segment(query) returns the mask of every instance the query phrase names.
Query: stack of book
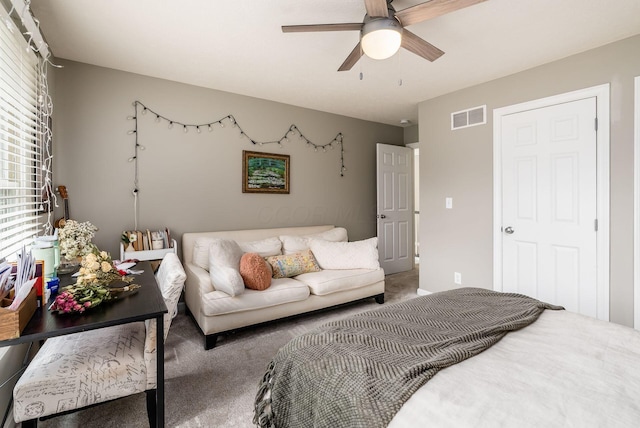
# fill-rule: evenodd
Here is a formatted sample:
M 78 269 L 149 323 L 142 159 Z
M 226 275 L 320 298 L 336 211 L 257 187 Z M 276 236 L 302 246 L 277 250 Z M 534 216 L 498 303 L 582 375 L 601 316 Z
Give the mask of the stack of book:
M 164 230 L 157 230 L 151 231 L 147 229 L 144 231 L 137 230 L 133 231 L 124 231 L 123 233 L 130 237 L 135 236 L 135 239 L 129 239 L 135 251 L 143 251 L 164 249 L 173 247 L 173 244 L 169 228 L 165 228 Z

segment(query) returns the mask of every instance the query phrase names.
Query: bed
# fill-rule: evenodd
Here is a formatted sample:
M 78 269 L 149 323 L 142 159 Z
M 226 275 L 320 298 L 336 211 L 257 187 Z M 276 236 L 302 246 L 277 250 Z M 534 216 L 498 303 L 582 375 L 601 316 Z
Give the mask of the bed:
M 295 338 L 278 352 L 267 369 L 256 398 L 255 423 L 262 427 L 389 427 L 393 428 L 426 427 L 549 427 L 558 426 L 589 427 L 631 427 L 640 425 L 640 333 L 630 328 L 589 318 L 521 295 L 466 288 L 416 298 L 326 324 L 311 332 Z

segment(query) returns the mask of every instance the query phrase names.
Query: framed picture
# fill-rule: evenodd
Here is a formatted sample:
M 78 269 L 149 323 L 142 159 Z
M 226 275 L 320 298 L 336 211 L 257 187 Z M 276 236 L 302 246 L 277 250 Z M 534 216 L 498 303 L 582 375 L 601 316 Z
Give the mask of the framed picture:
M 289 194 L 290 176 L 290 155 L 273 154 L 247 151 L 243 151 L 243 193 L 272 193 Z

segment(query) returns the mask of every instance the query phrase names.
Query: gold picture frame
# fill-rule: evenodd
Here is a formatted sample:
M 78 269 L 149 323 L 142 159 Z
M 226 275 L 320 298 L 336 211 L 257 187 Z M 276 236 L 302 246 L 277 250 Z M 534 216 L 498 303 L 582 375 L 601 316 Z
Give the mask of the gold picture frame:
M 290 156 L 286 155 L 247 151 L 243 151 L 243 158 L 242 167 L 243 180 L 242 193 L 263 193 L 286 194 L 290 194 Z

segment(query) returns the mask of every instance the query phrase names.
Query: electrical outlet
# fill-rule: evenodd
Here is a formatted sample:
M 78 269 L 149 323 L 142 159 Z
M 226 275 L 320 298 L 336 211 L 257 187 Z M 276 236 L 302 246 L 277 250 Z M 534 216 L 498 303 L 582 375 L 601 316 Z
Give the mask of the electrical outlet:
M 457 272 L 454 272 L 454 283 L 459 285 L 463 284 L 462 283 L 461 273 Z
M 445 200 L 445 205 L 446 209 L 452 209 L 453 207 L 453 201 L 451 197 L 446 197 Z

